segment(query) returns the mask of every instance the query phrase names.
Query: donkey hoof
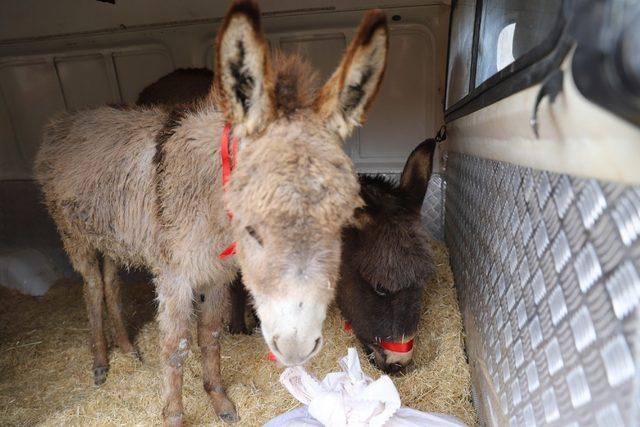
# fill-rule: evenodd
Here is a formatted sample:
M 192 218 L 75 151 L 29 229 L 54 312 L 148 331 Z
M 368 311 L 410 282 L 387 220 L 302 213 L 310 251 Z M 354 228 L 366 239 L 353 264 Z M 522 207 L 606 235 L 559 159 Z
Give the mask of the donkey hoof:
M 106 380 L 108 369 L 108 367 L 98 367 L 93 369 L 94 385 L 98 386 L 102 385 Z
M 234 423 L 240 420 L 236 410 L 235 406 L 232 401 L 227 398 L 225 392 L 217 393 L 213 392 L 211 396 L 213 403 L 215 413 L 219 416 L 221 420 L 227 423 Z
M 138 361 L 142 363 L 144 362 L 142 357 L 139 351 L 137 350 L 132 350 L 134 351 L 130 352 L 131 357 L 132 357 Z
M 234 423 L 238 421 L 239 421 L 239 419 L 238 415 L 234 412 L 226 412 L 219 414 L 220 419 L 225 422 L 228 423 Z
M 231 324 L 230 324 L 229 328 L 229 332 L 232 334 L 237 335 L 239 334 L 250 335 L 250 334 L 246 326 L 239 326 Z
M 163 426 L 166 427 L 181 427 L 184 425 L 183 420 L 183 416 L 182 412 L 177 414 L 169 415 L 164 415 L 163 418 Z

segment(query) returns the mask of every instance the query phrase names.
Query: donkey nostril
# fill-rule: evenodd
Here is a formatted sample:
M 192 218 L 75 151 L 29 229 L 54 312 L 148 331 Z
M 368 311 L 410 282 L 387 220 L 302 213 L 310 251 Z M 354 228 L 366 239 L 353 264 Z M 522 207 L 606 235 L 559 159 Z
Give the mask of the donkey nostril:
M 271 342 L 274 349 L 275 350 L 279 353 L 281 353 L 277 345 L 276 341 L 278 337 L 277 335 L 273 337 L 272 342 Z
M 321 343 L 321 337 L 318 337 L 315 341 L 314 347 L 313 348 L 310 354 L 314 353 L 319 347 Z
M 392 363 L 388 365 L 387 366 L 385 370 L 386 372 L 391 374 L 396 373 L 402 370 L 404 366 L 399 363 Z

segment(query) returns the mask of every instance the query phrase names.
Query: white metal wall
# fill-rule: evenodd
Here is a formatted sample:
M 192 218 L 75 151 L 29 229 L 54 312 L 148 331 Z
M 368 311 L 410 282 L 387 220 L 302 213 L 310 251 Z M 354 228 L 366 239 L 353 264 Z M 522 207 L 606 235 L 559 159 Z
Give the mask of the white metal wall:
M 124 17 L 142 24 L 118 29 L 98 30 L 87 33 L 86 22 L 69 21 L 56 17 L 46 25 L 39 10 L 37 17 L 43 23 L 42 34 L 58 34 L 72 31 L 77 33 L 36 37 L 31 24 L 28 31 L 11 23 L 20 39 L 11 38 L 5 28 L 0 32 L 0 94 L 0 180 L 30 179 L 33 157 L 39 144 L 42 126 L 56 111 L 70 111 L 107 103 L 133 102 L 142 88 L 175 68 L 211 66 L 213 58 L 212 43 L 219 20 L 215 16 L 226 8 L 217 4 L 206 19 L 196 19 L 203 2 L 191 1 L 178 14 L 184 22 L 154 23 L 170 12 L 177 13 L 174 2 L 164 3 L 164 15 L 151 7 L 138 11 L 140 19 L 135 21 L 124 12 L 134 7 L 117 1 L 115 6 L 93 1 L 83 5 L 83 17 L 95 17 L 94 25 L 108 27 Z M 448 10 L 447 6 L 427 5 L 386 9 L 389 16 L 399 15 L 399 21 L 391 20 L 391 45 L 387 73 L 377 101 L 365 126 L 357 131 L 346 147 L 360 171 L 399 172 L 412 148 L 425 138 L 433 135 L 441 123 Z M 271 46 L 287 51 L 300 51 L 307 55 L 325 79 L 330 75 L 350 40 L 368 2 L 351 2 L 352 10 L 339 10 L 325 1 L 325 6 L 288 13 L 265 14 L 264 23 Z M 26 12 L 14 2 L 6 2 L 0 15 L 23 19 L 17 15 Z M 119 9 L 122 16 L 102 16 L 106 11 Z M 275 8 L 275 2 L 266 2 L 268 6 Z M 60 2 L 60 10 L 64 10 L 65 2 Z

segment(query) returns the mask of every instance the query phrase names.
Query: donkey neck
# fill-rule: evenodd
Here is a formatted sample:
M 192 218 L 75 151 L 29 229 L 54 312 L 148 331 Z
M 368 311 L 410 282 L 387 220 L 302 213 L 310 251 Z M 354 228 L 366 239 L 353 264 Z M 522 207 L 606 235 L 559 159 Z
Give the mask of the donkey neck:
M 212 104 L 204 104 L 196 108 L 177 108 L 167 113 L 163 127 L 156 141 L 156 149 L 158 158 L 157 171 L 159 180 L 158 191 L 162 201 L 162 209 L 159 220 L 162 225 L 170 225 L 172 236 L 186 244 L 205 241 L 204 246 L 209 245 L 207 252 L 223 249 L 230 242 L 229 222 L 224 205 L 221 162 L 220 157 L 220 139 L 224 126 L 224 119 Z M 162 135 L 169 135 L 163 142 Z

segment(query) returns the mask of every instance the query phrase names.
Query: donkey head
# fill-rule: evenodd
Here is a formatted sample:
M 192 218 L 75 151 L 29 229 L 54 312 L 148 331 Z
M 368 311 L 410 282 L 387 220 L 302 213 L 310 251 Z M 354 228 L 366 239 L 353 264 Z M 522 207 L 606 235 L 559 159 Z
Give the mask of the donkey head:
M 398 345 L 412 340 L 416 332 L 421 313 L 424 285 L 434 270 L 426 234 L 422 225 L 420 211 L 430 175 L 435 144 L 434 140 L 427 140 L 418 146 L 411 154 L 405 166 L 398 186 L 382 177 L 368 176 L 361 177 L 361 194 L 367 206 L 358 210 L 356 214 L 359 226 L 345 229 L 341 280 L 337 300 L 344 317 L 351 323 L 354 332 L 378 367 L 387 372 L 394 372 L 409 364 L 413 352 L 405 345 Z
M 225 19 L 216 42 L 215 95 L 226 119 L 232 123 L 234 136 L 239 138 L 239 150 L 226 195 L 227 207 L 233 212 L 232 229 L 237 245 L 237 256 L 246 286 L 253 295 L 264 338 L 273 353 L 286 365 L 302 364 L 316 353 L 322 345 L 321 331 L 327 307 L 333 297 L 339 270 L 341 247 L 341 229 L 353 219 L 354 209 L 362 205 L 358 184 L 352 163 L 343 150 L 341 142 L 360 124 L 377 91 L 384 72 L 388 42 L 386 19 L 380 11 L 372 11 L 366 15 L 355 38 L 334 74 L 322 88 L 316 91 L 309 88 L 310 73 L 294 59 L 278 58 L 279 66 L 273 66 L 267 43 L 260 29 L 259 11 L 252 1 L 240 1 L 233 4 Z

